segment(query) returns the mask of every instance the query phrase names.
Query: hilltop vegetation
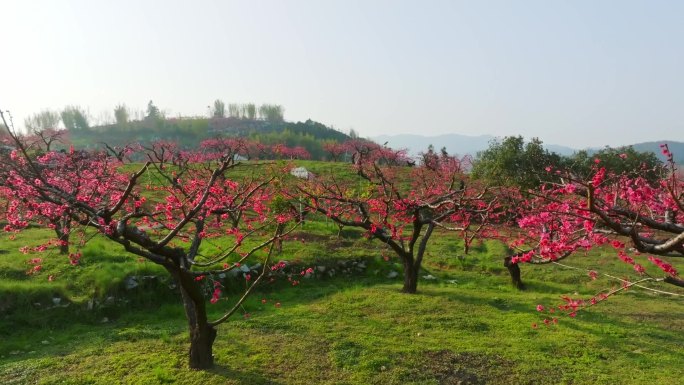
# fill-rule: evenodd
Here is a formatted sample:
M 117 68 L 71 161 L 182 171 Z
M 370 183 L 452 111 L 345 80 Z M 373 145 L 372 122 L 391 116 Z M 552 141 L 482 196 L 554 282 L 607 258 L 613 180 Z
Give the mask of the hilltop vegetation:
M 267 145 L 283 144 L 289 147 L 304 147 L 314 159 L 323 159 L 325 155 L 323 144 L 327 142 L 340 142 L 350 139 L 348 135 L 330 128 L 320 123 L 309 120 L 302 122 L 270 121 L 228 117 L 226 118 L 173 118 L 169 119 L 133 121 L 123 126 L 115 124 L 93 127 L 88 130 L 70 132 L 71 140 L 77 148 L 86 148 L 102 143 L 106 143 L 110 145 L 123 145 L 129 143 L 149 143 L 161 139 L 181 143 L 184 148 L 196 148 L 203 140 L 219 137 L 246 137 Z
M 216 100 L 210 117 L 167 117 L 151 100 L 148 104 L 146 114 L 138 113 L 133 118 L 126 105 L 119 105 L 114 110 L 115 122 L 94 125 L 90 124 L 91 118 L 82 108 L 75 106 L 67 106 L 61 112 L 45 110 L 35 114 L 25 120 L 25 126 L 30 134 L 37 135 L 53 132 L 62 126 L 68 131 L 68 137 L 62 142 L 68 142 L 78 149 L 87 148 L 99 148 L 105 143 L 110 146 L 121 146 L 134 143 L 148 144 L 160 140 L 178 143 L 182 149 L 196 149 L 202 141 L 216 137 L 233 138 L 239 137 L 253 140 L 266 145 L 281 144 L 291 148 L 303 147 L 313 159 L 325 159 L 325 151 L 323 147 L 325 143 L 339 143 L 351 139 L 349 135 L 309 119 L 303 122 L 289 122 L 284 119 L 284 110 L 282 106 L 265 104 L 258 107 L 253 104 L 230 104 L 226 107 L 221 100 Z M 56 146 L 64 148 L 66 144 L 57 142 Z

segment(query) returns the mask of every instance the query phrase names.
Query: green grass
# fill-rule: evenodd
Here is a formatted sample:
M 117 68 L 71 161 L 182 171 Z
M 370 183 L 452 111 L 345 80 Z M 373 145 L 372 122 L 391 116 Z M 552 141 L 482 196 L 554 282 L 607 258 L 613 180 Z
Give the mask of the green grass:
M 220 327 L 214 350 L 217 365 L 215 370 L 200 372 L 187 369 L 187 329 L 180 301 L 167 286 L 162 269 L 132 257 L 97 237 L 85 248 L 81 266 L 70 266 L 62 255 L 44 256 L 44 272 L 26 276 L 28 255 L 17 253 L 18 246 L 47 239 L 50 233 L 31 229 L 14 241 L 0 240 L 0 302 L 13 295 L 12 310 L 0 313 L 0 383 L 7 384 L 371 384 L 568 384 L 677 384 L 684 374 L 684 303 L 681 297 L 669 298 L 634 289 L 578 314 L 577 318 L 562 317 L 557 326 L 545 327 L 535 305 L 558 305 L 562 294 L 586 297 L 616 283 L 603 277 L 593 282 L 585 273 L 557 266 L 523 266 L 523 279 L 530 289 L 520 293 L 512 287 L 502 261 L 506 247 L 493 241 L 475 245 L 469 255 L 463 255 L 461 243 L 440 232 L 430 244 L 421 276 L 431 274 L 439 279 L 420 281 L 418 295 L 400 294 L 400 278 L 387 279 L 387 272 L 400 268 L 382 244 L 366 240 L 361 233 L 347 228 L 339 239 L 335 224 L 309 220 L 277 258 L 296 262 L 303 266 L 339 266 L 339 262 L 354 258 L 365 260 L 368 266 L 364 274 L 326 276 L 319 279 L 303 279 L 301 285 L 293 287 L 283 283 L 267 286 L 254 294 L 243 307 L 249 318 L 238 315 Z M 568 258 L 567 264 L 627 275 L 630 270 L 614 258 L 602 258 L 603 250 Z M 146 287 L 128 291 L 121 285 L 127 275 L 154 275 L 161 278 Z M 230 304 L 223 300 L 209 308 L 214 318 Z M 60 296 L 70 306 L 50 307 L 53 296 Z M 95 299 L 98 304 L 88 311 L 88 302 Z M 46 279 L 51 273 L 57 277 L 52 283 Z M 227 299 L 234 299 L 238 292 L 230 292 Z M 533 330 L 533 322 L 543 326 Z M 658 286 L 672 292 L 672 287 Z

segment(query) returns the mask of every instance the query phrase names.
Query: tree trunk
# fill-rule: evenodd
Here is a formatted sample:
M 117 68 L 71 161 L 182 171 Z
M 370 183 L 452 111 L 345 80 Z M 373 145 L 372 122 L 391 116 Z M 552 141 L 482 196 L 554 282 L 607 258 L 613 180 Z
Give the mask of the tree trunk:
M 63 240 L 67 242 L 68 243 L 64 243 L 60 244 L 60 254 L 63 255 L 68 255 L 69 253 L 69 247 L 68 240 L 68 236 Z
M 404 284 L 402 289 L 402 293 L 415 294 L 417 290 L 418 274 L 419 268 L 414 266 L 413 261 L 409 259 L 405 258 L 403 263 L 404 273 Z
M 519 265 L 511 262 L 512 256 L 504 257 L 504 265 L 508 270 L 512 280 L 512 282 L 516 287 L 517 289 L 521 290 L 525 290 L 525 286 L 521 279 L 521 271 Z
M 64 219 L 62 220 L 55 221 L 51 223 L 55 226 L 55 232 L 59 241 L 65 243 L 61 243 L 59 247 L 60 253 L 62 255 L 69 255 L 69 243 L 70 223 L 68 219 Z
M 208 323 L 204 298 L 201 292 L 200 285 L 189 275 L 182 272 L 172 271 L 172 275 L 178 280 L 189 329 L 190 342 L 189 357 L 189 367 L 192 369 L 210 369 L 214 365 L 212 349 L 215 338 L 217 333 L 215 328 Z

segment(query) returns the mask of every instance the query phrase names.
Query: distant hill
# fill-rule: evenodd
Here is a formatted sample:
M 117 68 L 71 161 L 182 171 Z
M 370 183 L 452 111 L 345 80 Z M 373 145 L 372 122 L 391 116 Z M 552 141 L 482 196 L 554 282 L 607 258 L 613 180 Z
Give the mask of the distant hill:
M 406 134 L 399 135 L 383 135 L 370 138 L 377 143 L 382 144 L 386 142 L 388 146 L 398 149 L 405 148 L 413 155 L 417 155 L 420 151 L 425 151 L 430 144 L 434 145 L 435 150 L 439 150 L 444 146 L 450 154 L 466 155 L 467 154 L 474 156 L 480 151 L 487 149 L 491 140 L 496 138 L 490 135 L 471 136 L 456 134 L 447 134 L 435 136 L 426 136 Z M 544 143 L 545 148 L 563 155 L 572 155 L 576 150 L 569 147 Z
M 282 143 L 290 147 L 300 146 L 305 148 L 311 155 L 313 159 L 322 159 L 325 155 L 322 146 L 325 141 L 343 142 L 351 138 L 348 135 L 328 127 L 321 123 L 310 120 L 303 122 L 271 121 L 264 120 L 228 117 L 229 118 L 194 118 L 148 119 L 130 122 L 122 126 L 115 124 L 91 127 L 87 130 L 73 132 L 69 133 L 71 141 L 78 148 L 98 146 L 103 143 L 110 145 L 122 145 L 130 143 L 147 143 L 157 140 L 166 140 L 180 143 L 182 147 L 189 148 L 197 147 L 203 140 L 219 136 L 224 137 L 248 137 L 266 144 Z
M 369 138 L 379 144 L 387 143 L 389 147 L 399 149 L 404 148 L 409 150 L 410 154 L 415 155 L 422 151 L 425 151 L 431 143 L 438 152 L 444 146 L 450 154 L 469 155 L 476 156 L 477 152 L 487 149 L 491 140 L 496 138 L 490 135 L 471 136 L 456 134 L 449 134 L 434 136 L 427 136 L 408 134 L 402 134 L 398 135 L 383 135 Z M 645 152 L 654 152 L 661 160 L 665 160 L 660 147 L 661 144 L 667 143 L 677 162 L 681 164 L 684 160 L 684 142 L 679 142 L 667 140 L 647 142 L 638 143 L 631 145 L 636 151 Z M 579 150 L 566 146 L 543 143 L 544 147 L 549 150 L 565 156 L 571 155 Z M 601 147 L 595 147 L 586 149 L 590 154 L 598 151 Z
M 632 145 L 635 150 L 642 152 L 652 152 L 656 154 L 662 161 L 666 160 L 665 156 L 662 154 L 662 150 L 660 147 L 661 144 L 667 144 L 670 151 L 674 156 L 675 161 L 681 165 L 684 161 L 684 142 L 680 142 L 665 140 L 660 141 L 639 143 Z

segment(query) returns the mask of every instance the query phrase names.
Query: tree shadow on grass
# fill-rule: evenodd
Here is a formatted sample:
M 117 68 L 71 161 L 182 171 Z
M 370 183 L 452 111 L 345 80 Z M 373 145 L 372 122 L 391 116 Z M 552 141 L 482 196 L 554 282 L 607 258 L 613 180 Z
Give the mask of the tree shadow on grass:
M 650 340 L 653 346 L 659 346 L 658 350 L 665 351 L 684 360 L 684 352 L 677 348 L 684 345 L 684 337 L 676 330 L 665 330 L 660 326 L 656 326 L 643 333 L 644 325 L 638 322 L 628 322 L 620 317 L 589 310 L 581 313 L 574 319 L 570 319 L 565 313 L 546 314 L 539 314 L 539 324 L 543 325 L 543 319 L 557 317 L 566 324 L 574 330 L 594 336 L 605 346 L 616 346 L 630 341 L 630 337 L 635 333 L 641 333 L 641 339 Z M 535 304 L 528 301 L 512 299 L 510 293 L 497 297 L 480 297 L 469 295 L 464 295 L 462 291 L 455 293 L 436 288 L 432 290 L 426 290 L 417 294 L 432 297 L 444 297 L 450 300 L 474 306 L 488 306 L 504 312 L 533 315 L 538 315 L 534 308 Z M 672 316 L 671 314 L 663 312 L 663 317 Z
M 11 333 L 6 336 L 0 336 L 3 340 L 3 345 L 23 352 L 15 355 L 8 355 L 10 350 L 0 351 L 0 365 L 38 358 L 61 356 L 121 341 L 132 341 L 170 339 L 177 345 L 180 336 L 186 337 L 185 322 L 180 304 L 168 304 L 178 310 L 156 309 L 152 312 L 142 309 L 131 309 L 123 320 L 104 324 L 90 324 L 73 319 L 56 330 L 58 334 L 78 336 L 73 340 L 58 347 L 56 342 L 49 341 L 50 345 L 41 344 L 49 335 L 43 330 L 33 331 L 17 327 L 19 333 Z M 484 293 L 473 287 L 452 289 L 448 287 L 430 284 L 419 286 L 419 292 L 415 297 L 438 297 L 468 305 L 472 308 L 493 308 L 500 312 L 536 315 L 530 296 L 522 293 L 518 299 L 515 291 L 502 291 L 497 294 L 491 286 Z M 398 295 L 401 289 L 400 282 L 377 278 L 350 281 L 348 277 L 338 277 L 327 281 L 317 281 L 316 284 L 287 294 L 288 306 L 308 305 L 346 291 L 357 292 L 360 298 L 364 297 L 363 288 L 379 286 L 378 290 Z M 616 316 L 590 312 L 581 314 L 579 320 L 566 320 L 572 329 L 597 337 L 598 341 L 608 346 L 619 346 L 623 341 L 627 342 L 630 333 L 638 332 L 643 326 L 636 322 L 626 322 Z M 648 344 L 662 345 L 661 349 L 669 349 L 671 354 L 684 361 L 684 353 L 679 352 L 675 346 L 684 345 L 684 340 L 674 332 L 658 327 L 641 334 Z M 234 380 L 238 379 L 245 384 L 276 383 L 253 370 L 241 371 L 219 364 L 211 373 Z M 289 332 L 298 326 L 284 318 L 274 324 L 267 310 L 263 320 L 251 319 L 249 328 L 257 327 L 265 332 Z M 541 283 L 533 283 L 531 290 L 546 295 L 559 292 L 559 288 Z M 254 303 L 260 303 L 260 296 L 270 291 L 266 290 L 254 294 Z M 518 333 L 527 335 L 532 330 L 519 328 Z M 485 333 L 492 328 L 482 328 Z M 219 330 L 219 338 L 225 333 Z M 280 289 L 271 291 L 280 294 Z M 392 300 L 388 294 L 387 301 Z M 544 318 L 540 314 L 539 321 Z M 340 319 L 346 318 L 341 314 Z

